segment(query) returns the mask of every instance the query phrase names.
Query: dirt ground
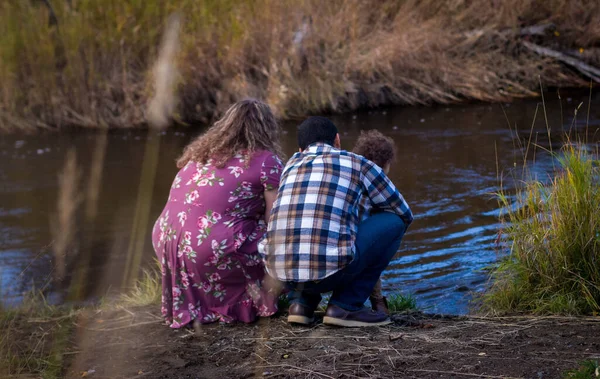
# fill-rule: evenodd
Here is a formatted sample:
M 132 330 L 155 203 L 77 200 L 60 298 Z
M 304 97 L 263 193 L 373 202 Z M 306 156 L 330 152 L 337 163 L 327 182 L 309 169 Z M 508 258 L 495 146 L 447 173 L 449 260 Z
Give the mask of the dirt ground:
M 294 378 L 531 378 L 539 379 L 561 378 L 566 370 L 573 369 L 584 359 L 600 359 L 600 317 L 576 318 L 508 317 L 504 318 L 450 317 L 417 313 L 394 315 L 394 325 L 359 329 L 343 329 L 317 324 L 312 327 L 289 326 L 283 317 L 263 319 L 253 325 L 226 325 L 212 324 L 195 330 L 172 330 L 163 324 L 155 308 L 128 309 L 122 308 L 117 310 L 89 312 L 79 317 L 75 351 L 69 352 L 70 365 L 66 375 L 70 378 Z

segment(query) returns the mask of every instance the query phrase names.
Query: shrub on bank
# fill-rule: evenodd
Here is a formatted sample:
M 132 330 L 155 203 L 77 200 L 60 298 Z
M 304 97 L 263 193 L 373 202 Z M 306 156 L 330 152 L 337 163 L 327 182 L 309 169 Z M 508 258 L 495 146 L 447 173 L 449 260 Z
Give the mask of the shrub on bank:
M 600 311 L 600 170 L 597 152 L 590 152 L 584 148 L 568 144 L 562 151 L 555 176 L 548 182 L 533 179 L 525 181 L 517 190 L 515 205 L 504 191 L 499 194 L 500 202 L 504 210 L 504 232 L 511 253 L 492 273 L 493 284 L 490 291 L 484 298 L 484 304 L 490 310 L 502 312 L 522 312 L 569 314 L 592 314 Z

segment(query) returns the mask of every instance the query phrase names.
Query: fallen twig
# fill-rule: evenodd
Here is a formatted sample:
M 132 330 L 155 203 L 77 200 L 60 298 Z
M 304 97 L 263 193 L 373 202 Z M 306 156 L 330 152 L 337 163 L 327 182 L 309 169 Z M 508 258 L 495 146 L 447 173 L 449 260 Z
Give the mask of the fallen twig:
M 434 373 L 454 375 L 460 375 L 464 376 L 477 377 L 495 379 L 521 379 L 523 378 L 519 378 L 504 376 L 500 376 L 481 374 L 466 373 L 453 371 L 441 371 L 437 370 L 417 369 L 412 369 L 408 371 L 415 372 L 423 372 Z
M 302 368 L 295 366 L 287 364 L 282 364 L 284 365 L 274 365 L 256 366 L 259 368 L 287 368 L 303 372 L 320 376 L 331 379 L 334 379 L 334 377 L 328 375 L 320 372 Z
M 246 338 L 241 340 L 244 341 L 268 340 L 286 340 L 307 339 L 344 339 L 342 338 L 351 339 L 369 339 L 371 336 L 304 336 L 295 336 L 285 337 L 266 337 Z
M 149 324 L 158 324 L 158 322 L 156 321 L 149 321 L 145 322 L 142 322 L 134 324 L 118 327 L 102 329 L 90 328 L 86 328 L 86 330 L 94 331 L 105 332 L 116 330 L 126 329 Z

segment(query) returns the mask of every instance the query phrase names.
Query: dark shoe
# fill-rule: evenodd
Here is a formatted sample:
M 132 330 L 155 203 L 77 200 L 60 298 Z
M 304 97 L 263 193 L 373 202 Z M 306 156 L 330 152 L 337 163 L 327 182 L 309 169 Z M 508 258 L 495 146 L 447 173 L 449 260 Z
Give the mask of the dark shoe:
M 377 312 L 367 308 L 363 308 L 357 311 L 347 311 L 333 304 L 329 304 L 327 308 L 326 314 L 323 320 L 323 324 L 350 327 L 377 326 L 387 325 L 391 323 L 391 321 L 387 315 L 381 312 Z
M 308 325 L 314 322 L 314 309 L 310 309 L 307 307 L 299 303 L 292 303 L 289 308 L 288 313 L 288 317 L 287 321 L 290 323 L 294 323 L 299 324 Z
M 370 301 L 372 309 L 375 311 L 384 313 L 389 316 L 389 310 L 388 303 L 386 297 L 377 298 L 373 297 L 370 297 Z

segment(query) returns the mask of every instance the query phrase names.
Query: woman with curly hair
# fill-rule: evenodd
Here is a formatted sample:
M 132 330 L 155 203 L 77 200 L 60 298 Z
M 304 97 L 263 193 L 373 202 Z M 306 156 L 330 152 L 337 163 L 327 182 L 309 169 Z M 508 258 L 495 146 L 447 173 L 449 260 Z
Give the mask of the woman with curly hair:
M 256 100 L 245 100 L 233 104 L 215 124 L 188 145 L 176 164 L 180 169 L 173 182 L 166 206 L 154 226 L 152 238 L 154 249 L 161 263 L 162 279 L 162 313 L 171 328 L 179 328 L 193 322 L 208 323 L 216 321 L 227 322 L 252 322 L 259 316 L 270 316 L 276 312 L 276 294 L 268 292 L 263 285 L 264 267 L 257 250 L 257 242 L 263 237 L 272 205 L 276 195 L 282 168 L 279 140 L 279 127 L 268 105 Z

